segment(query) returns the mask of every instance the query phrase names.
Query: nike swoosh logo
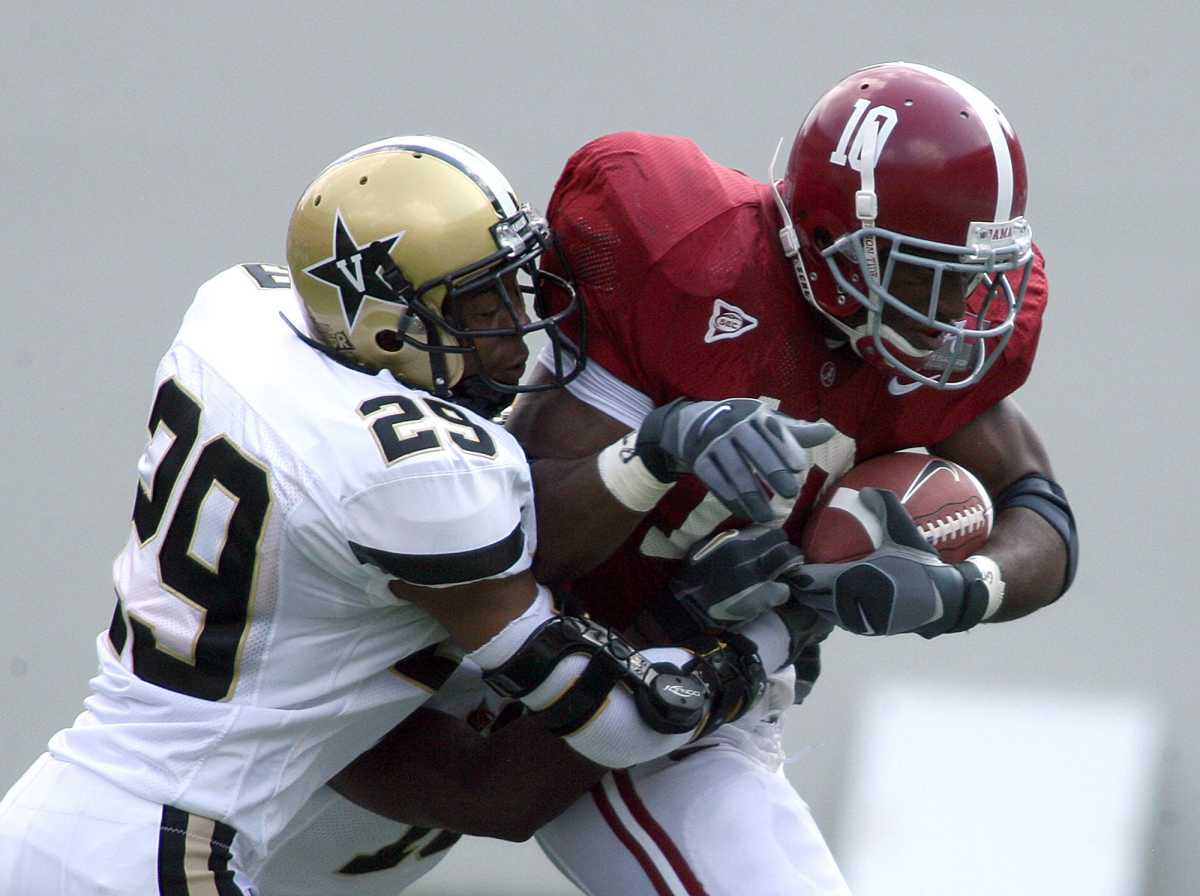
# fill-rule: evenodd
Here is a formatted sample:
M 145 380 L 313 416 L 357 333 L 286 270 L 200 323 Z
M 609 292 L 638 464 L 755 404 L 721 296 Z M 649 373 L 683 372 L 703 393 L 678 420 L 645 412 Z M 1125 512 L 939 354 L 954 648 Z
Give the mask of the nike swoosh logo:
M 876 634 L 864 610 L 860 604 L 858 608 L 860 619 L 864 629 L 863 634 L 868 635 L 872 635 Z
M 887 389 L 888 393 L 894 396 L 900 396 L 908 393 L 924 385 L 920 382 L 913 382 L 905 384 L 901 384 L 897 377 L 892 377 L 887 384 Z

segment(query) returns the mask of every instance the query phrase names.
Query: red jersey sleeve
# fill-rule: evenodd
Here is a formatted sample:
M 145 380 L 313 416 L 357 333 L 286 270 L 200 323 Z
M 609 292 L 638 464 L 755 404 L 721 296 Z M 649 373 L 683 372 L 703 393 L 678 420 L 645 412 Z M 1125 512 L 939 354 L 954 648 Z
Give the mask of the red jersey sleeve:
M 711 246 L 710 232 L 750 234 L 733 221 L 758 205 L 754 183 L 736 170 L 716 165 L 686 138 L 627 132 L 604 136 L 573 153 L 554 189 L 547 212 L 547 218 L 579 288 L 588 314 L 588 356 L 621 380 L 661 403 L 681 395 L 680 384 L 666 381 L 661 370 L 665 340 L 694 296 L 706 296 L 705 315 L 715 295 L 733 287 L 739 268 L 723 261 L 724 252 L 734 254 L 739 247 L 730 245 L 721 251 L 696 253 L 697 245 Z

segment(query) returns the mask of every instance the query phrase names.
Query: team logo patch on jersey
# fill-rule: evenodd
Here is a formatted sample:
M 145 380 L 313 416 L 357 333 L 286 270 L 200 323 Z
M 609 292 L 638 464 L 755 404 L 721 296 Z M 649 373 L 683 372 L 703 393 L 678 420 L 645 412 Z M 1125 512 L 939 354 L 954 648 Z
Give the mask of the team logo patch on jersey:
M 394 303 L 397 294 L 411 290 L 412 286 L 400 271 L 389 254 L 392 248 L 404 235 L 405 230 L 362 246 L 358 245 L 342 217 L 339 209 L 335 215 L 332 257 L 305 268 L 305 273 L 338 289 L 346 320 L 347 332 L 352 331 L 365 296 Z
M 718 298 L 714 302 L 712 313 L 704 340 L 706 343 L 735 338 L 755 328 L 758 324 L 758 320 L 741 309 L 722 299 Z
M 836 366 L 833 361 L 825 361 L 820 369 L 819 375 L 821 383 L 826 388 L 831 388 L 836 384 L 837 376 L 837 371 Z

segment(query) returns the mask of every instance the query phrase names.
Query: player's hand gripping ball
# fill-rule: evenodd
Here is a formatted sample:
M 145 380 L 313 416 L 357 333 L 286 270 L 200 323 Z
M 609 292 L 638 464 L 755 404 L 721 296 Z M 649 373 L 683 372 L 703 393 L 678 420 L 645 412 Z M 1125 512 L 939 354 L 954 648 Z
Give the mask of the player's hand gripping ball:
M 789 576 L 793 597 L 843 629 L 862 635 L 889 635 L 914 632 L 927 637 L 970 629 L 994 610 L 992 589 L 978 562 L 965 558 L 982 547 L 990 531 L 992 510 L 985 489 L 964 469 L 944 460 L 916 454 L 892 454 L 860 465 L 841 479 L 812 516 L 801 539 L 806 561 L 797 574 Z
M 930 546 L 934 547 L 943 563 L 958 563 L 979 550 L 990 534 L 993 520 L 992 504 L 986 490 L 969 470 L 951 461 L 921 453 L 901 452 L 875 457 L 851 469 L 830 488 L 812 512 L 801 536 L 801 547 L 807 563 L 838 563 L 862 558 L 879 548 L 884 534 L 877 515 L 863 505 L 859 493 L 862 488 L 885 489 L 894 493 Z

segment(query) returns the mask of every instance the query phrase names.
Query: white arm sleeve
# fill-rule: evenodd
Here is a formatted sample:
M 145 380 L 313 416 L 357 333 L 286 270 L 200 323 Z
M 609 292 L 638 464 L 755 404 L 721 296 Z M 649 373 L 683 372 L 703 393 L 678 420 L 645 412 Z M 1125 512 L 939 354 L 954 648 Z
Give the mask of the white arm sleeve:
M 660 757 L 688 743 L 696 735 L 694 730 L 678 734 L 665 734 L 652 729 L 642 718 L 633 697 L 623 687 L 614 687 L 599 711 L 584 725 L 564 738 L 569 745 L 587 759 L 610 768 L 622 768 Z M 548 590 L 539 585 L 537 597 L 526 611 L 488 642 L 467 656 L 486 672 L 500 667 L 519 651 L 536 629 L 554 616 Z M 789 638 L 785 623 L 774 613 L 766 613 L 738 629 L 742 635 L 755 642 L 765 667 L 773 672 L 787 660 Z M 588 658 L 578 653 L 564 657 L 541 684 L 522 698 L 524 704 L 534 711 L 546 709 L 571 688 L 588 664 Z M 673 647 L 655 647 L 638 651 L 651 663 L 668 662 L 682 669 L 694 656 L 689 650 Z
M 610 768 L 622 768 L 659 757 L 687 743 L 695 733 L 664 734 L 649 727 L 642 718 L 632 696 L 622 688 L 614 687 L 601 709 L 588 723 L 564 738 L 569 745 L 587 759 Z M 538 595 L 528 609 L 488 642 L 467 656 L 486 672 L 498 668 L 518 651 L 537 628 L 555 615 L 550 603 L 549 591 L 539 586 Z M 524 697 L 521 701 L 535 711 L 546 708 L 573 685 L 588 663 L 587 657 L 578 654 L 564 657 L 543 683 Z M 640 652 L 652 662 L 671 662 L 680 667 L 692 658 L 690 652 L 677 648 L 653 648 Z
M 574 397 L 633 429 L 637 429 L 645 417 L 656 406 L 647 395 L 623 382 L 594 360 L 589 359 L 584 370 L 565 387 Z M 553 355 L 548 345 L 539 356 L 539 363 L 553 372 Z
M 770 611 L 761 614 L 754 619 L 737 627 L 735 631 L 755 643 L 760 658 L 768 674 L 778 671 L 787 661 L 790 649 L 790 636 L 786 624 L 776 612 Z

